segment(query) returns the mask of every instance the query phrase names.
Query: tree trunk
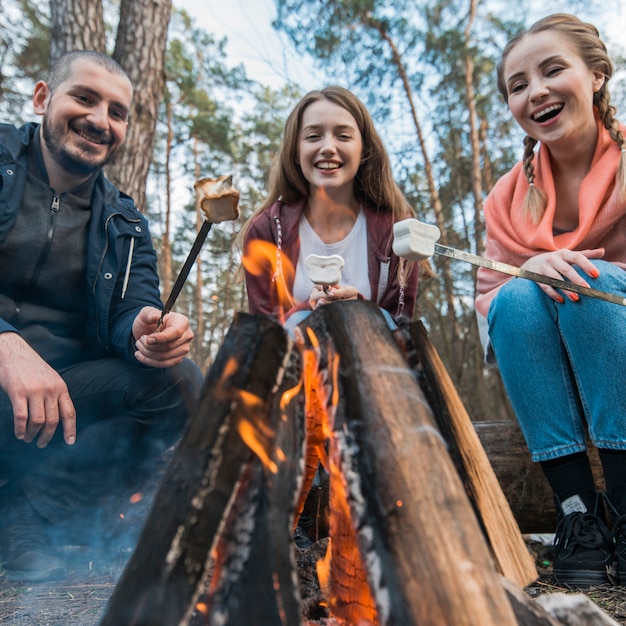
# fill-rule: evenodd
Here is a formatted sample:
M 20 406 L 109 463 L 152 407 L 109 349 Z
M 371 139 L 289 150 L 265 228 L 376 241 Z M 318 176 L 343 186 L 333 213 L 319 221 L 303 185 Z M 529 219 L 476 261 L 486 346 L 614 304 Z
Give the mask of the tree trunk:
M 474 203 L 474 227 L 475 233 L 482 233 L 482 218 L 483 196 L 481 166 L 480 160 L 479 121 L 476 106 L 476 101 L 473 81 L 474 77 L 474 66 L 473 57 L 469 49 L 469 45 L 471 34 L 471 29 L 475 18 L 478 0 L 470 0 L 470 7 L 467 25 L 464 32 L 466 53 L 463 60 L 465 73 L 465 93 L 469 116 L 471 155 L 471 184 Z M 482 237 L 475 236 L 475 253 L 479 255 L 483 254 Z
M 165 160 L 164 164 L 165 170 L 165 219 L 160 251 L 160 262 L 162 289 L 164 294 L 168 294 L 171 290 L 173 283 L 171 240 L 172 224 L 172 208 L 171 204 L 172 192 L 172 148 L 174 139 L 173 118 L 173 108 L 172 103 L 168 101 L 166 109 L 167 132 L 166 137 Z
M 134 86 L 134 98 L 126 142 L 108 169 L 109 178 L 123 191 L 132 197 L 141 211 L 145 208 L 146 183 L 152 155 L 157 116 L 164 85 L 164 64 L 171 7 L 171 0 L 122 0 L 115 49 L 113 56 L 125 70 Z
M 64 54 L 73 50 L 95 50 L 102 53 L 106 53 L 105 31 L 102 2 L 98 0 L 50 0 L 51 22 L 50 45 L 50 61 L 51 65 Z

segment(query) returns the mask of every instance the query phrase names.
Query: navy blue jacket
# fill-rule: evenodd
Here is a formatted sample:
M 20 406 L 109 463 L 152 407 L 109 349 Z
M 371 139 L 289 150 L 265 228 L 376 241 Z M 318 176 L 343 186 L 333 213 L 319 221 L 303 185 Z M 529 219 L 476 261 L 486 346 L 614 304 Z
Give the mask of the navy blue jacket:
M 151 306 L 161 309 L 156 253 L 152 243 L 147 220 L 138 210 L 131 198 L 118 190 L 101 172 L 97 178 L 93 192 L 87 250 L 85 295 L 88 313 L 86 333 L 90 349 L 97 354 L 122 357 L 136 363 L 133 355 L 132 322 L 142 307 Z M 29 123 L 18 129 L 14 125 L 0 124 L 0 246 L 13 225 L 21 205 L 27 174 L 27 146 L 39 128 L 39 124 Z M 0 318 L 0 332 L 18 331 L 6 321 Z

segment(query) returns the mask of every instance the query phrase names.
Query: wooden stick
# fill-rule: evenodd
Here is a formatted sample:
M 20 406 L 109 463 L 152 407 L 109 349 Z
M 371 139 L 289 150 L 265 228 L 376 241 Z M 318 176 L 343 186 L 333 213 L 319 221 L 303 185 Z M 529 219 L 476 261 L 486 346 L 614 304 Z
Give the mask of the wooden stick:
M 523 588 L 538 578 L 537 571 L 506 498 L 459 395 L 436 349 L 430 340 L 422 323 L 418 321 L 397 331 L 414 349 L 413 359 L 417 359 L 423 374 L 421 382 L 433 410 L 439 426 L 451 447 L 451 455 L 456 462 L 462 478 L 465 483 L 489 541 L 497 566 L 502 574 Z

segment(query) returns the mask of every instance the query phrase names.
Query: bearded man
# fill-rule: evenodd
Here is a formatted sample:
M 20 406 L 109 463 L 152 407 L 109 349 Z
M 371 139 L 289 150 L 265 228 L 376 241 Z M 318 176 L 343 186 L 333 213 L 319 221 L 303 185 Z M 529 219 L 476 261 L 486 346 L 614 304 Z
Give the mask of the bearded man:
M 121 67 L 109 57 L 93 51 L 73 51 L 62 57 L 51 69 L 48 80 L 36 83 L 33 98 L 34 113 L 42 117 L 42 124 L 0 125 L 0 556 L 7 580 L 34 582 L 64 577 L 66 564 L 54 549 L 54 530 L 75 541 L 90 540 L 85 531 L 90 528 L 101 543 L 118 517 L 110 512 L 138 488 L 158 457 L 179 438 L 203 380 L 199 370 L 187 357 L 193 336 L 187 317 L 171 312 L 159 323 L 162 308 L 155 253 L 146 219 L 128 197 L 107 180 L 102 170 L 125 142 L 133 94 L 131 82 Z

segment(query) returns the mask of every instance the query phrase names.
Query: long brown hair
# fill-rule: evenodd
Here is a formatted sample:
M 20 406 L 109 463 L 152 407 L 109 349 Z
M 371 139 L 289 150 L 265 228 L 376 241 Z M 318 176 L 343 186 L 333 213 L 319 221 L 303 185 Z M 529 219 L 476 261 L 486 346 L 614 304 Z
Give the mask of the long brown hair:
M 355 120 L 362 139 L 362 154 L 361 163 L 354 180 L 354 194 L 359 203 L 379 211 L 390 211 L 393 215 L 393 222 L 416 215 L 393 178 L 389 156 L 374 125 L 373 119 L 363 103 L 351 92 L 343 87 L 332 85 L 319 90 L 310 91 L 299 101 L 286 120 L 282 141 L 269 176 L 267 197 L 248 220 L 237 237 L 240 243 L 244 241 L 251 219 L 268 208 L 280 198 L 288 205 L 309 195 L 309 185 L 298 163 L 299 139 L 304 111 L 314 102 L 325 99 L 341 107 L 350 113 Z
M 538 21 L 528 29 L 517 34 L 506 44 L 497 67 L 497 86 L 504 100 L 508 103 L 508 94 L 504 74 L 504 65 L 511 50 L 521 41 L 530 35 L 552 30 L 565 34 L 577 49 L 581 58 L 589 70 L 602 74 L 605 78 L 603 85 L 593 96 L 593 103 L 604 126 L 621 151 L 621 156 L 616 175 L 616 186 L 622 195 L 626 198 L 626 148 L 624 136 L 620 128 L 620 124 L 616 117 L 616 109 L 610 102 L 608 82 L 613 74 L 613 65 L 608 55 L 606 47 L 599 36 L 599 32 L 595 26 L 569 14 L 557 13 L 546 17 Z M 524 202 L 524 210 L 537 223 L 546 209 L 546 194 L 534 185 L 534 148 L 537 143 L 535 138 L 526 135 L 524 142 L 523 168 L 530 187 Z

